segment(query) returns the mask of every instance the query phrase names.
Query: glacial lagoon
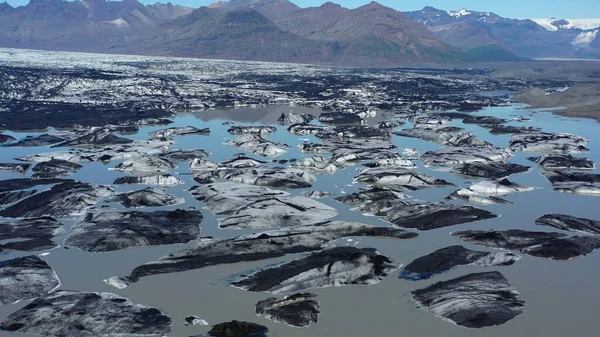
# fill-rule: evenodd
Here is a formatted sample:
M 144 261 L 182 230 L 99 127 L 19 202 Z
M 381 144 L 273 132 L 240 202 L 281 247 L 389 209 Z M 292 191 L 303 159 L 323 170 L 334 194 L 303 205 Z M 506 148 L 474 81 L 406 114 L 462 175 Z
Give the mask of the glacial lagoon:
M 566 261 L 556 261 L 512 251 L 521 258 L 508 266 L 461 265 L 425 280 L 399 279 L 399 270 L 395 269 L 375 284 L 302 290 L 318 295 L 314 299 L 319 302 L 318 322 L 304 328 L 296 328 L 269 320 L 254 313 L 256 304 L 274 295 L 267 293 L 245 291 L 231 286 L 231 282 L 251 271 L 300 258 L 310 253 L 293 254 L 263 260 L 213 266 L 182 272 L 145 276 L 121 290 L 102 282 L 114 276 L 128 276 L 134 268 L 169 254 L 194 246 L 195 242 L 133 248 L 107 252 L 87 252 L 74 247 L 64 248 L 63 243 L 75 221 L 73 216 L 53 240 L 61 247 L 32 253 L 38 255 L 53 268 L 60 280 L 60 289 L 115 293 L 138 303 L 158 308 L 173 321 L 171 336 L 204 336 L 213 324 L 235 320 L 252 322 L 267 326 L 270 336 L 487 336 L 545 336 L 584 335 L 596 330 L 596 304 L 600 299 L 596 285 L 600 272 L 597 267 L 600 257 L 598 252 Z M 530 191 L 499 196 L 512 204 L 472 205 L 500 216 L 492 218 L 429 230 L 404 229 L 419 235 L 409 239 L 357 237 L 341 238 L 327 243 L 326 247 L 376 248 L 377 252 L 404 266 L 416 259 L 448 246 L 461 245 L 471 250 L 494 252 L 503 251 L 461 241 L 449 233 L 467 230 L 515 229 L 573 234 L 569 232 L 535 224 L 536 219 L 546 214 L 561 213 L 600 221 L 599 199 L 595 196 L 572 194 L 553 191 L 540 166 L 526 158 L 543 154 L 515 151 L 509 162 L 532 167 L 529 171 L 509 176 L 509 181 L 536 188 Z M 254 109 L 212 110 L 178 115 L 169 126 L 141 127 L 138 133 L 119 136 L 136 140 L 149 140 L 149 133 L 170 127 L 210 128 L 210 135 L 175 136 L 172 149 L 203 149 L 213 154 L 204 159 L 217 163 L 231 159 L 240 152 L 254 159 L 269 162 L 261 166 L 272 167 L 291 165 L 271 161 L 298 159 L 314 156 L 299 151 L 298 146 L 305 143 L 328 143 L 312 135 L 294 136 L 276 120 L 284 112 L 320 114 L 316 109 L 278 106 Z M 468 329 L 454 324 L 418 307 L 410 292 L 470 274 L 499 271 L 517 292 L 524 303 L 523 312 L 504 324 L 478 329 Z M 600 162 L 600 124 L 590 120 L 561 117 L 513 105 L 486 109 L 469 114 L 476 116 L 493 116 L 509 120 L 525 116 L 529 121 L 510 121 L 506 125 L 541 128 L 545 132 L 569 133 L 589 139 L 589 152 L 574 155 Z M 389 223 L 338 201 L 333 198 L 348 195 L 368 185 L 352 181 L 363 166 L 359 163 L 340 169 L 332 174 L 317 174 L 311 188 L 285 189 L 294 197 L 308 191 L 327 191 L 332 196 L 316 200 L 338 211 L 338 215 L 327 220 L 357 222 L 375 226 L 390 227 Z M 185 200 L 185 204 L 137 209 L 144 211 L 154 211 L 182 209 L 202 212 L 200 237 L 217 239 L 262 232 L 273 228 L 219 229 L 217 216 L 187 190 L 198 185 L 190 171 L 189 161 L 179 161 L 170 174 L 184 182 L 180 185 L 164 188 L 167 192 Z M 403 191 L 408 197 L 407 201 L 438 202 L 459 205 L 470 205 L 462 200 L 444 200 L 449 194 L 484 179 L 469 178 L 451 173 L 449 167 L 426 167 L 422 161 L 414 160 L 416 171 L 456 185 Z M 238 137 L 227 132 L 230 126 L 226 122 L 241 126 L 272 125 L 278 130 L 264 138 L 290 146 L 286 153 L 271 159 L 250 153 L 224 143 Z M 129 174 L 111 169 L 124 160 L 82 163 L 83 167 L 66 178 L 94 184 L 112 185 L 116 179 Z M 486 128 L 454 119 L 447 126 L 462 127 L 480 139 L 502 148 L 507 147 L 511 134 L 493 135 Z M 417 149 L 420 154 L 443 149 L 444 145 L 419 139 L 393 135 L 391 140 L 400 154 L 405 149 Z M 13 158 L 61 150 L 45 147 L 0 147 L 0 162 L 15 162 Z M 0 321 L 30 302 L 22 301 L 15 304 L 0 306 Z M 0 172 L 1 180 L 28 177 L 35 173 L 30 169 L 26 173 Z M 185 317 L 195 315 L 208 322 L 210 326 L 196 325 L 184 326 Z M 114 194 L 138 190 L 145 185 L 114 185 Z M 7 132 L 3 133 L 20 139 L 41 134 Z M 386 119 L 379 115 L 365 120 L 373 126 Z M 4 258 L 27 256 L 33 252 L 10 252 Z M 406 119 L 397 119 L 407 123 L 392 130 L 410 129 L 413 125 Z M 2 331 L 0 335 L 11 336 L 27 335 Z M 109 203 L 112 208 L 123 208 L 117 203 Z M 101 198 L 97 208 L 108 202 Z M 39 191 L 49 186 L 36 186 Z

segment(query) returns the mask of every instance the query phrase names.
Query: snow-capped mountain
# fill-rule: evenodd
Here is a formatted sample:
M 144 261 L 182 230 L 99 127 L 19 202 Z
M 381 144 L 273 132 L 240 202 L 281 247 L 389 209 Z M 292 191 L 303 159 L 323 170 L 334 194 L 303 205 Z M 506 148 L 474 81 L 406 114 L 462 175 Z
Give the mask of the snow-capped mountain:
M 560 29 L 571 29 L 592 30 L 600 28 L 600 18 L 592 19 L 561 19 L 551 18 L 549 19 L 531 19 L 535 22 L 546 29 L 550 31 L 556 31 Z
M 442 10 L 426 6 L 423 10 L 404 13 L 414 20 L 420 22 L 446 41 L 471 54 L 484 52 L 494 57 L 502 53 L 507 60 L 517 56 L 534 58 L 543 57 L 575 58 L 584 57 L 600 58 L 600 36 L 599 32 L 600 20 L 561 20 L 551 19 L 525 20 L 505 18 L 490 12 L 481 12 L 465 9 L 454 11 Z

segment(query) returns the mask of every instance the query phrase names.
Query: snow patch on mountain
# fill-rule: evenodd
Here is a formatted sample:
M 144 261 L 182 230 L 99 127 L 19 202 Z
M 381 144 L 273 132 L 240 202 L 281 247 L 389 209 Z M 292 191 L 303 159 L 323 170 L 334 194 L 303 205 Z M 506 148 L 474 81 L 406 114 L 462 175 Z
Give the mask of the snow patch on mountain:
M 596 30 L 592 31 L 587 31 L 583 32 L 576 37 L 575 38 L 571 43 L 573 46 L 580 47 L 585 47 L 590 45 L 598 35 L 599 30 Z
M 458 11 L 448 11 L 447 13 L 451 16 L 456 17 L 460 17 L 472 14 L 472 12 L 468 10 L 464 9 L 462 9 Z
M 546 29 L 550 31 L 556 31 L 559 29 L 575 29 L 590 30 L 600 28 L 600 18 L 584 19 L 569 19 L 543 18 L 539 19 L 530 19 Z

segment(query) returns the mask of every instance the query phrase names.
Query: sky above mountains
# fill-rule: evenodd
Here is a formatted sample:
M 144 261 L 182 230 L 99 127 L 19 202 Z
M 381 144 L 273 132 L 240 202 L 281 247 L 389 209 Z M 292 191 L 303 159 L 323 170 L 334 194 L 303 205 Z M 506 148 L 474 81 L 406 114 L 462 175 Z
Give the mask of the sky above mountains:
M 488 0 L 484 1 L 478 0 L 413 0 L 409 1 L 395 0 L 378 0 L 381 4 L 403 11 L 419 10 L 426 6 L 432 6 L 440 9 L 455 10 L 466 8 L 470 10 L 492 12 L 504 17 L 515 18 L 548 18 L 552 17 L 573 19 L 580 18 L 595 18 L 600 17 L 600 1 L 594 0 L 555 1 L 541 0 Z M 159 2 L 167 2 L 194 7 L 200 7 L 211 3 L 216 0 L 163 0 Z M 371 0 L 338 0 L 333 1 L 345 7 L 353 8 L 366 4 Z M 301 7 L 318 6 L 328 1 L 326 0 L 290 0 Z M 26 5 L 30 0 L 8 0 L 7 2 L 13 6 L 19 6 Z M 146 4 L 153 4 L 159 0 L 139 0 Z

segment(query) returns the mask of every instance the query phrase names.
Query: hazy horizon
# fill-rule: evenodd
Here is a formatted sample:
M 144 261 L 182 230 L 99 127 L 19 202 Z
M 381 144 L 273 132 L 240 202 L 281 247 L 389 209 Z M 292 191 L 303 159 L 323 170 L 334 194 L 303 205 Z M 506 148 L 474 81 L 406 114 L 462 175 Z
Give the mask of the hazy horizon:
M 400 3 L 396 0 L 378 0 L 380 4 L 402 11 L 410 11 L 419 10 L 426 6 L 430 6 L 445 10 L 456 10 L 465 9 L 486 12 L 493 12 L 503 17 L 523 19 L 550 18 L 573 19 L 600 18 L 600 2 L 593 0 L 579 0 L 575 2 L 551 2 L 540 0 L 527 0 L 523 1 L 509 0 L 491 0 L 484 2 L 473 0 L 458 0 L 454 1 L 436 0 L 416 0 L 409 3 Z M 214 0 L 172 0 L 168 1 L 146 0 L 137 0 L 145 4 L 153 4 L 157 2 L 178 4 L 196 8 L 215 2 Z M 355 8 L 370 3 L 370 0 L 339 0 L 334 2 L 349 8 Z M 318 6 L 329 1 L 319 0 L 292 0 L 290 1 L 301 7 Z M 6 2 L 14 7 L 27 5 L 30 0 L 7 0 Z

